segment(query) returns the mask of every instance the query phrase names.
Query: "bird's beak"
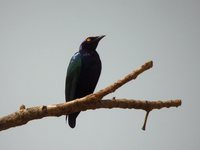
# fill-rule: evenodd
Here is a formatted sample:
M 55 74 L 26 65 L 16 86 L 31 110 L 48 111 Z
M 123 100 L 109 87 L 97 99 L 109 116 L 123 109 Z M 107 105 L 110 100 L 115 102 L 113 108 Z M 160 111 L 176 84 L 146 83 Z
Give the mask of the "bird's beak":
M 100 36 L 96 36 L 98 37 L 94 40 L 96 41 L 99 41 L 106 36 L 104 35 Z

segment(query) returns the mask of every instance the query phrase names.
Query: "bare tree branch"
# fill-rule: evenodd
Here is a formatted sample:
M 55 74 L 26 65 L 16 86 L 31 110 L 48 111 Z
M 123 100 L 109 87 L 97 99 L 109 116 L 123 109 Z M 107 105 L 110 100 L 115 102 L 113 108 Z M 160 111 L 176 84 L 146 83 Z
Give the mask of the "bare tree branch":
M 181 105 L 181 100 L 177 99 L 178 100 L 158 101 L 146 101 L 136 100 L 120 99 L 116 99 L 114 98 L 110 100 L 109 99 L 105 100 L 101 99 L 108 94 L 113 92 L 120 87 L 130 81 L 137 78 L 138 75 L 149 69 L 153 66 L 153 62 L 149 61 L 140 67 L 123 78 L 119 80 L 107 87 L 93 94 L 88 95 L 82 98 L 67 102 L 68 103 L 63 103 L 44 106 L 38 106 L 27 108 L 26 109 L 25 105 L 20 106 L 20 110 L 6 116 L 0 117 L 0 131 L 8 129 L 12 127 L 19 126 L 25 124 L 30 121 L 36 119 L 40 119 L 44 117 L 53 116 L 59 116 L 69 114 L 76 112 L 89 110 L 89 109 L 112 108 L 121 108 L 126 109 L 124 108 L 133 109 L 131 108 L 137 109 L 141 109 L 146 111 L 149 113 L 151 110 L 156 109 L 160 109 L 165 107 L 169 108 L 170 107 L 177 107 Z M 145 130 L 146 122 L 148 115 L 148 113 L 145 118 L 145 122 L 143 126 L 143 130 Z

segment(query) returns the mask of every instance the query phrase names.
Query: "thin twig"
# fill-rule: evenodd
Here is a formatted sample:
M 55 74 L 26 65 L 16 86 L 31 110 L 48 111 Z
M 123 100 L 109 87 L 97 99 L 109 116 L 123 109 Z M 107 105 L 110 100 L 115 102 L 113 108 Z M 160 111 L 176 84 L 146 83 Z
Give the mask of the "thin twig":
M 146 113 L 144 123 L 142 129 L 143 130 L 147 129 L 146 128 L 146 127 L 148 116 L 150 112 L 151 111 L 146 111 Z

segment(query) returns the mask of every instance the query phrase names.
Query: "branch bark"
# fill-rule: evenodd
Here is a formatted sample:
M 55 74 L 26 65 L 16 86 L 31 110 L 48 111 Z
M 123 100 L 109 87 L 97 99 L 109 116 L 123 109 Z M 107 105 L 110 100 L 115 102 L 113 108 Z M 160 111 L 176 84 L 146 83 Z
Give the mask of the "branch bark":
M 156 109 L 160 109 L 165 107 L 169 108 L 170 107 L 177 107 L 181 105 L 181 100 L 179 99 L 175 100 L 161 101 L 148 101 L 121 99 L 116 99 L 114 98 L 110 100 L 109 99 L 103 100 L 101 99 L 105 96 L 113 92 L 119 88 L 123 85 L 132 80 L 137 78 L 138 75 L 149 69 L 153 66 L 153 62 L 149 61 L 123 78 L 119 80 L 107 87 L 93 94 L 88 95 L 82 98 L 78 99 L 65 103 L 54 104 L 50 105 L 38 106 L 27 108 L 26 109 L 25 105 L 20 106 L 20 110 L 6 116 L 0 117 L 0 131 L 8 129 L 12 127 L 23 125 L 32 120 L 36 119 L 40 119 L 44 117 L 55 116 L 60 117 L 58 116 L 69 114 L 80 111 L 85 111 L 90 109 L 111 108 L 116 108 L 141 109 L 146 111 L 149 113 L 151 110 Z M 144 130 L 146 125 L 147 115 L 145 121 L 143 128 Z

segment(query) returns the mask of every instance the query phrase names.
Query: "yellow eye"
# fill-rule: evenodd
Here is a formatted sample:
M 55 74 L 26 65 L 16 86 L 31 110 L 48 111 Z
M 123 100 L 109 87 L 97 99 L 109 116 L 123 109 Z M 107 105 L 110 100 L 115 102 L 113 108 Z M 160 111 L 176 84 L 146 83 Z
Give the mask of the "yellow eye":
M 87 38 L 86 41 L 89 42 L 92 40 L 89 38 Z

